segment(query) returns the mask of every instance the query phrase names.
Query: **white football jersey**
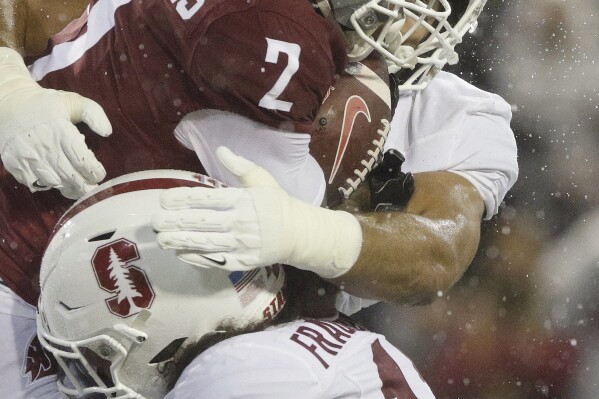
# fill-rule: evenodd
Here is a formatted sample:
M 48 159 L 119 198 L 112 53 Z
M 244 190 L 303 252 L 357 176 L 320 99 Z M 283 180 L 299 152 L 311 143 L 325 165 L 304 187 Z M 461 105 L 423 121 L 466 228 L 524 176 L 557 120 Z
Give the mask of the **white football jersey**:
M 57 362 L 43 350 L 36 334 L 35 308 L 20 298 L 0 281 L 0 398 L 21 399 L 58 399 L 62 397 L 58 391 L 56 386 L 58 366 Z
M 265 331 L 241 335 L 221 342 L 200 355 L 186 368 L 173 389 L 165 398 L 169 399 L 238 399 L 385 399 L 389 398 L 426 399 L 435 397 L 410 360 L 382 336 L 365 330 L 348 319 L 343 318 L 335 321 L 311 320 L 302 320 L 270 328 Z

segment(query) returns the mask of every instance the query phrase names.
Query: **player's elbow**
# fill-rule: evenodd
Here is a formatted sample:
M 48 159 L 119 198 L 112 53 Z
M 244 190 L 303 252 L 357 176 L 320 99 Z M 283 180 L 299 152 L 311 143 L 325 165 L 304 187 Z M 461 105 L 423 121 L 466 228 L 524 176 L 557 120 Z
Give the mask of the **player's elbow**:
M 405 305 L 424 305 L 432 303 L 437 298 L 443 296 L 445 292 L 449 291 L 459 278 L 457 275 L 458 266 L 455 260 L 451 260 L 445 259 L 423 265 L 422 273 L 418 274 L 416 279 L 411 284 L 412 288 L 409 296 L 397 296 L 394 302 Z
M 436 262 L 431 266 L 432 270 L 431 286 L 430 290 L 434 292 L 435 296 L 440 296 L 451 288 L 460 278 L 471 262 L 463 253 L 464 249 L 454 243 L 445 243 L 437 250 Z
M 396 297 L 396 302 L 412 304 L 429 304 L 437 298 L 442 296 L 451 289 L 462 276 L 471 263 L 478 246 L 478 235 L 476 231 L 466 233 L 462 232 L 454 234 L 439 234 L 429 247 L 428 256 L 422 256 L 419 263 L 414 265 L 415 269 L 413 274 L 414 278 L 411 283 L 410 295 L 406 298 Z M 464 244 L 465 237 L 469 237 L 468 243 Z

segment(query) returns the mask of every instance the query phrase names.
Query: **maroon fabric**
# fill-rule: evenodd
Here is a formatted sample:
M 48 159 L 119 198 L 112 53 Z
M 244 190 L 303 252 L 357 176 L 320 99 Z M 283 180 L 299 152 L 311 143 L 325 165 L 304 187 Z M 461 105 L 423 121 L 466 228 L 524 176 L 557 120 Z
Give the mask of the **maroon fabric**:
M 400 367 L 395 362 L 391 355 L 383 348 L 378 339 L 372 343 L 373 360 L 376 365 L 382 384 L 381 391 L 385 399 L 418 399 L 411 389 Z
M 187 113 L 202 109 L 218 109 L 235 112 L 271 126 L 307 132 L 328 89 L 347 64 L 343 39 L 331 25 L 315 13 L 307 0 L 206 0 L 191 18 L 183 20 L 170 0 L 131 1 L 117 8 L 114 15 L 116 25 L 79 59 L 68 67 L 49 74 L 39 83 L 46 87 L 75 91 L 97 101 L 103 106 L 113 125 L 113 135 L 103 139 L 82 126 L 88 145 L 107 169 L 107 178 L 141 170 L 167 168 L 204 172 L 194 153 L 181 146 L 173 136 L 173 129 Z M 55 190 L 33 194 L 16 182 L 0 164 L 0 276 L 8 286 L 30 303 L 35 304 L 38 294 L 37 280 L 41 255 L 54 225 L 71 203 Z M 289 112 L 268 110 L 257 105 L 263 95 L 273 88 L 287 64 L 287 56 L 281 52 L 276 63 L 265 63 L 267 38 L 300 44 L 299 67 L 278 99 L 294 103 Z M 96 28 L 92 19 L 82 17 L 50 41 L 54 45 L 71 41 L 85 33 L 92 34 Z M 186 8 L 191 9 L 196 3 L 189 1 Z M 99 0 L 95 6 L 111 0 Z

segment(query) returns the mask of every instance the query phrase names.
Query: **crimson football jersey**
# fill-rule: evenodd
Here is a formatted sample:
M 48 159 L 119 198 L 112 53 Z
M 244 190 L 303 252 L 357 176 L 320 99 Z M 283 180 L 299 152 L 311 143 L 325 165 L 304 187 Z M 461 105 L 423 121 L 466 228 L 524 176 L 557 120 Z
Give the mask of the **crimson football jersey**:
M 344 38 L 336 28 L 315 12 L 309 0 L 143 0 L 98 0 L 93 3 L 82 17 L 72 22 L 51 40 L 48 51 L 29 66 L 32 76 L 44 87 L 73 91 L 95 100 L 104 108 L 113 126 L 113 135 L 103 139 L 81 126 L 88 145 L 107 170 L 107 179 L 134 171 L 164 168 L 204 171 L 195 154 L 182 146 L 173 135 L 174 128 L 187 113 L 202 109 L 216 109 L 233 112 L 275 128 L 293 132 L 310 133 L 313 119 L 329 88 L 344 69 L 347 63 Z M 21 297 L 34 305 L 38 294 L 37 276 L 42 253 L 54 224 L 71 203 L 54 190 L 32 194 L 22 186 L 0 165 L 0 278 Z

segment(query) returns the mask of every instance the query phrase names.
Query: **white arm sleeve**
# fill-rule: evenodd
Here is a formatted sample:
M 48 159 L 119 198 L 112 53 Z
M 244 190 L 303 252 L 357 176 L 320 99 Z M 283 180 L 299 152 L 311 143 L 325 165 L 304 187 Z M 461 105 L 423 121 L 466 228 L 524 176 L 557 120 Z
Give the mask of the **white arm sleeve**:
M 324 174 L 317 162 L 309 153 L 310 135 L 284 131 L 275 129 L 241 116 L 228 112 L 213 110 L 200 110 L 186 115 L 175 130 L 176 137 L 184 146 L 196 152 L 208 175 L 230 186 L 239 186 L 237 179 L 218 162 L 214 152 L 220 146 L 226 146 L 235 153 L 263 167 L 274 177 L 281 187 L 291 195 L 305 202 L 318 206 L 322 204 L 326 185 Z
M 413 173 L 433 171 L 449 171 L 459 174 L 467 179 L 476 187 L 485 203 L 486 209 L 485 219 L 489 219 L 498 212 L 498 208 L 507 192 L 514 184 L 518 176 L 517 151 L 514 135 L 510 127 L 511 108 L 501 97 L 478 89 L 454 75 L 441 72 L 425 90 L 400 97 L 385 150 L 392 148 L 399 150 L 405 155 L 406 159 L 403 169 Z

